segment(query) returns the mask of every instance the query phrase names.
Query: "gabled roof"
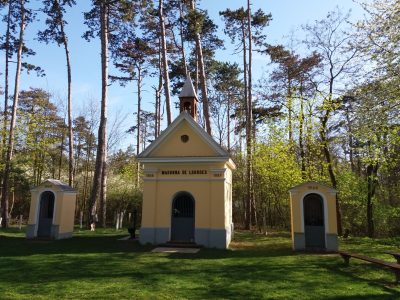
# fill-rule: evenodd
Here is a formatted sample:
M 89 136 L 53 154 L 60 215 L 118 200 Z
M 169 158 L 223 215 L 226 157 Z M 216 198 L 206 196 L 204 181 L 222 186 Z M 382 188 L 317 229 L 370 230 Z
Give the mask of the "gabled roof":
M 179 98 L 189 98 L 193 97 L 197 99 L 197 95 L 194 88 L 190 75 L 188 75 L 185 82 L 180 94 L 179 93 Z
M 176 159 L 187 161 L 200 161 L 204 162 L 208 159 L 211 161 L 228 161 L 228 162 L 234 170 L 235 165 L 229 156 L 229 153 L 218 144 L 185 110 L 167 127 L 167 129 L 161 133 L 159 137 L 155 140 L 142 152 L 138 156 L 138 160 L 142 162 L 146 162 L 150 159 L 157 161 L 170 160 L 174 158 L 169 157 L 165 159 L 161 157 L 153 157 L 152 152 L 158 148 L 168 137 L 172 135 L 182 122 L 187 122 L 188 126 L 199 136 L 201 140 L 205 142 L 216 154 L 211 157 L 177 157 Z
M 38 186 L 31 189 L 31 191 L 33 191 L 42 186 L 47 184 L 51 184 L 52 185 L 58 189 L 65 192 L 72 192 L 76 193 L 76 190 L 70 186 L 64 183 L 59 180 L 53 179 L 47 179 Z

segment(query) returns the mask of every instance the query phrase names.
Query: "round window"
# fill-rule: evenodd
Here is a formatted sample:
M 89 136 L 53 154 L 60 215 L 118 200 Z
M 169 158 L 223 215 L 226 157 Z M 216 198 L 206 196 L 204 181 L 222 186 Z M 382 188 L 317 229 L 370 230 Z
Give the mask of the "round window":
M 184 143 L 188 142 L 189 138 L 189 136 L 187 135 L 182 135 L 181 137 L 181 141 Z

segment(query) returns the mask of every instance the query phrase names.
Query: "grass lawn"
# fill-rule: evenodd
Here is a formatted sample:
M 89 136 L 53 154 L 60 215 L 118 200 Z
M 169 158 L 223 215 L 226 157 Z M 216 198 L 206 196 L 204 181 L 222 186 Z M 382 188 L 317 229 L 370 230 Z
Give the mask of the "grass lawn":
M 105 230 L 98 230 L 94 233 L 76 230 L 72 239 L 56 241 L 33 241 L 24 239 L 24 233 L 16 229 L 0 230 L 0 299 L 55 299 L 59 298 L 78 299 L 193 299 L 221 298 L 232 299 L 400 299 L 400 286 L 394 284 L 394 272 L 356 260 L 351 260 L 349 267 L 344 266 L 342 259 L 333 254 L 292 253 L 289 233 L 277 233 L 265 236 L 244 232 L 237 232 L 230 250 L 201 249 L 198 254 L 167 254 L 149 252 L 153 247 L 141 246 L 136 242 L 116 240 L 127 235 L 125 231 Z M 395 250 L 400 248 L 400 239 L 382 239 L 350 238 L 340 244 L 341 249 L 394 261 L 389 255 L 382 254 L 386 250 Z

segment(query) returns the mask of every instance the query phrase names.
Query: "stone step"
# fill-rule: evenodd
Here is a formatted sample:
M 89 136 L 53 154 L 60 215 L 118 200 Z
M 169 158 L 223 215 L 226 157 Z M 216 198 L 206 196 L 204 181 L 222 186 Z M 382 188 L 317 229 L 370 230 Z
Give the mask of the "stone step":
M 186 242 L 174 241 L 170 241 L 159 245 L 161 247 L 182 248 L 203 248 L 203 246 L 192 242 Z

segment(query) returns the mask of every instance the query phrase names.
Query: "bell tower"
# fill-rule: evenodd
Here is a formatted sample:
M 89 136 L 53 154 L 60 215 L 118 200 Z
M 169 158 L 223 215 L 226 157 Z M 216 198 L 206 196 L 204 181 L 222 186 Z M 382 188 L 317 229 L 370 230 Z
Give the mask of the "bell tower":
M 197 102 L 198 102 L 196 93 L 192 82 L 190 76 L 188 76 L 185 82 L 181 92 L 179 96 L 180 102 L 180 113 L 184 112 L 182 111 L 187 111 L 193 118 L 197 123 Z

